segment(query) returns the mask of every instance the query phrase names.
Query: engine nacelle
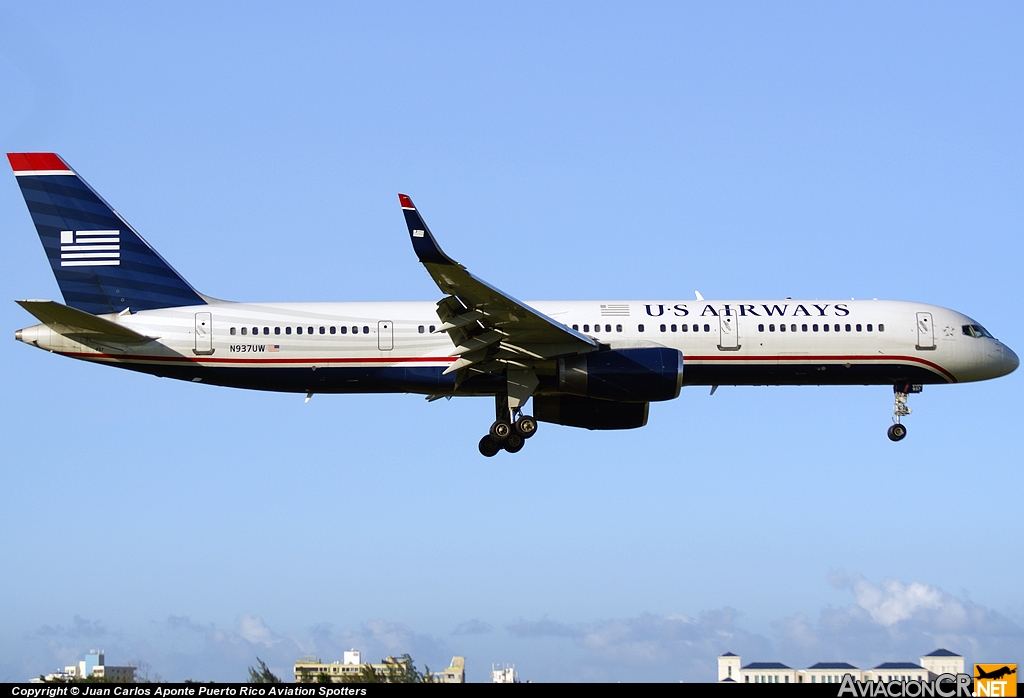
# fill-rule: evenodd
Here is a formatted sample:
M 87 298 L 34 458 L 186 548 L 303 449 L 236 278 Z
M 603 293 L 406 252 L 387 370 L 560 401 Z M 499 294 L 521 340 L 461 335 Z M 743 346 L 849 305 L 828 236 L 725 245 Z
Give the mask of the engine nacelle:
M 594 430 L 630 429 L 645 426 L 647 422 L 649 403 L 625 402 L 615 402 L 571 395 L 543 396 L 533 397 L 533 416 L 539 421 Z
M 558 363 L 558 387 L 560 392 L 578 396 L 625 402 L 643 403 L 673 399 L 679 395 L 683 376 L 683 356 L 680 351 L 664 347 L 649 347 L 600 351 L 561 359 Z

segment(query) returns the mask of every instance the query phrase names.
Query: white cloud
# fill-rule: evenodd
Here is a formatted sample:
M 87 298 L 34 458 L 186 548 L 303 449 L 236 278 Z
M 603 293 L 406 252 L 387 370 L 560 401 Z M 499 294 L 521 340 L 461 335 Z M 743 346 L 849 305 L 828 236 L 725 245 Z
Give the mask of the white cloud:
M 239 615 L 237 622 L 238 630 L 238 634 L 252 645 L 261 644 L 266 647 L 271 647 L 279 642 L 270 629 L 259 616 L 253 616 L 244 613 Z
M 926 583 L 893 579 L 873 582 L 860 575 L 837 572 L 828 581 L 851 595 L 849 604 L 821 609 L 816 620 L 801 612 L 774 622 L 768 635 L 746 629 L 738 612 L 728 607 L 696 614 L 642 614 L 634 617 L 570 623 L 545 617 L 506 625 L 507 636 L 479 618 L 457 626 L 454 653 L 447 642 L 400 623 L 374 619 L 354 628 L 339 629 L 323 623 L 293 635 L 275 630 L 256 614 L 240 613 L 231 629 L 195 622 L 186 616 L 170 616 L 140 635 L 108 629 L 108 623 L 76 617 L 68 625 L 44 626 L 24 637 L 20 646 L 1 655 L 0 678 L 21 681 L 79 660 L 87 650 L 101 642 L 111 664 L 140 659 L 165 679 L 244 680 L 258 655 L 280 678 L 291 680 L 293 663 L 302 654 L 314 654 L 326 661 L 339 660 L 346 649 L 358 648 L 367 660 L 376 661 L 388 655 L 409 653 L 419 665 L 443 666 L 453 654 L 465 654 L 471 663 L 487 653 L 497 653 L 515 661 L 523 677 L 539 681 L 712 681 L 716 676 L 716 656 L 728 650 L 741 655 L 744 661 L 779 661 L 798 668 L 820 661 L 846 661 L 867 668 L 884 661 L 915 661 L 923 654 L 941 646 L 964 654 L 968 663 L 1017 655 L 1024 644 L 1024 629 L 1002 614 Z M 471 665 L 470 674 L 476 681 L 486 678 L 487 666 Z

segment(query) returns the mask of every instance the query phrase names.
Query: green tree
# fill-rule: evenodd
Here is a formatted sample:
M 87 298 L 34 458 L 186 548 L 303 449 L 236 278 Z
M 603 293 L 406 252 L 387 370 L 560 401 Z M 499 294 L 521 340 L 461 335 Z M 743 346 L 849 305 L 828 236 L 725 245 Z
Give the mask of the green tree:
M 278 677 L 272 673 L 265 663 L 257 656 L 258 668 L 250 666 L 248 669 L 249 673 L 249 683 L 282 683 Z

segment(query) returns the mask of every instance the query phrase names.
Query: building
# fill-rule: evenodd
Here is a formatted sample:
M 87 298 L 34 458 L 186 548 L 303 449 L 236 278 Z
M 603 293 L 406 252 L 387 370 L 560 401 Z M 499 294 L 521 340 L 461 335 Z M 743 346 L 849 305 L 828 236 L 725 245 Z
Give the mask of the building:
M 134 682 L 135 667 L 127 666 L 106 666 L 104 651 L 90 650 L 83 660 L 79 661 L 77 665 L 66 666 L 63 671 L 58 671 L 36 679 L 32 679 L 32 682 L 59 682 L 82 681 L 90 678 L 113 683 L 130 683 Z
M 847 674 L 857 681 L 876 681 L 929 680 L 945 673 L 951 674 L 964 673 L 964 657 L 944 649 L 939 649 L 922 657 L 920 664 L 905 662 L 885 662 L 871 669 L 862 670 L 846 662 L 820 662 L 805 669 L 794 669 L 777 662 L 756 662 L 743 666 L 739 656 L 730 651 L 718 656 L 718 681 L 744 683 L 841 683 Z
M 309 655 L 301 656 L 294 666 L 294 679 L 296 683 L 320 682 L 325 681 L 337 682 L 358 680 L 359 675 L 368 670 L 372 670 L 379 678 L 386 680 L 394 672 L 405 673 L 413 668 L 407 658 L 388 657 L 380 663 L 362 663 L 360 651 L 353 649 L 343 653 L 342 662 L 324 663 L 316 656 Z M 440 683 L 465 683 L 465 657 L 457 656 L 452 658 L 450 666 L 444 671 L 430 673 L 431 680 Z
M 465 658 L 461 656 L 454 656 L 448 668 L 441 672 L 431 672 L 431 677 L 435 683 L 465 683 Z
M 505 665 L 498 669 L 493 663 L 492 665 L 491 678 L 493 683 L 520 683 L 518 675 L 515 669 L 515 665 Z
M 921 666 L 929 671 L 929 678 L 933 679 L 939 675 L 944 674 L 957 674 L 964 673 L 965 665 L 963 657 L 946 649 L 938 649 L 933 652 L 925 656 L 921 657 Z
M 929 672 L 923 666 L 909 662 L 888 662 L 879 665 L 869 672 L 864 672 L 871 675 L 869 680 L 886 682 L 893 681 L 902 681 L 907 680 L 912 681 L 925 680 L 929 679 Z

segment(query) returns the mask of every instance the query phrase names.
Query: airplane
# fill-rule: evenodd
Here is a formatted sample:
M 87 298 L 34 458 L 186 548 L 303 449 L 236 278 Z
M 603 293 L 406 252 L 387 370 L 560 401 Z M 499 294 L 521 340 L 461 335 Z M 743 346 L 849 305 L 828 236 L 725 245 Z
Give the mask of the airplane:
M 477 446 L 483 456 L 518 452 L 543 422 L 595 430 L 631 429 L 647 425 L 650 403 L 674 399 L 689 386 L 760 385 L 891 385 L 894 392 L 893 422 L 886 433 L 893 442 L 906 437 L 907 398 L 927 385 L 979 381 L 1007 375 L 1018 367 L 1018 356 L 972 318 L 944 307 L 904 301 L 705 300 L 698 291 L 694 300 L 519 301 L 475 276 L 443 251 L 408 195 L 398 196 L 415 254 L 444 296 L 437 302 L 240 303 L 214 299 L 195 290 L 56 153 L 8 153 L 8 158 L 64 299 L 16 301 L 41 323 L 16 331 L 16 340 L 68 357 L 195 383 L 312 395 L 319 393 L 415 393 L 433 400 L 458 396 L 492 396 L 496 418 Z M 532 416 L 523 409 L 532 398 Z
M 1012 668 L 1007 665 L 989 672 L 986 671 L 977 666 L 975 667 L 977 676 L 974 678 L 981 679 L 989 679 L 998 680 L 1010 675 L 1016 673 L 1016 667 Z

